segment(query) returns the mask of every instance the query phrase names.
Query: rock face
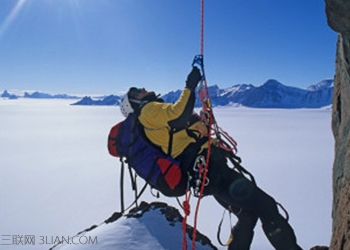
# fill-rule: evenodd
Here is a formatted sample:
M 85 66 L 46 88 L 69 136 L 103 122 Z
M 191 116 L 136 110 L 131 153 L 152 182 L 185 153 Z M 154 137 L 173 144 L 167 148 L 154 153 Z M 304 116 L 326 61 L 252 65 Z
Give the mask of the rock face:
M 334 82 L 333 107 L 332 114 L 332 128 L 335 140 L 335 158 L 333 168 L 333 209 L 332 213 L 333 219 L 332 237 L 330 249 L 338 250 L 343 249 L 350 249 L 350 132 L 350 62 L 350 2 L 347 0 L 325 0 L 328 25 L 334 30 L 339 33 L 337 46 L 336 59 L 336 72 Z

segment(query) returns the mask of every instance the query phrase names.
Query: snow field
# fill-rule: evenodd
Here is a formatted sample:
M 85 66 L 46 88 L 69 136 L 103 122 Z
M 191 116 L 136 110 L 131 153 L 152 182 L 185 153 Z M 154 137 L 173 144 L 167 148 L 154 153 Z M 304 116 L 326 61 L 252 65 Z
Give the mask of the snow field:
M 70 106 L 71 100 L 35 100 L 29 99 L 8 100 L 0 99 L 0 163 L 0 201 L 0 235 L 35 235 L 36 245 L 16 245 L 6 246 L 0 245 L 0 249 L 48 249 L 53 246 L 49 244 L 39 244 L 41 236 L 71 236 L 94 224 L 99 224 L 120 208 L 119 199 L 119 160 L 108 155 L 107 140 L 109 129 L 123 118 L 118 107 Z M 306 249 L 316 245 L 329 245 L 331 233 L 332 171 L 334 144 L 330 125 L 332 112 L 328 109 L 297 109 L 293 110 L 275 109 L 257 109 L 220 107 L 213 109 L 219 125 L 238 141 L 238 154 L 242 157 L 244 166 L 253 173 L 259 186 L 281 203 L 288 210 L 291 224 L 295 231 L 300 245 Z M 224 210 L 210 197 L 202 200 L 199 213 L 198 230 L 208 236 L 219 249 L 226 249 L 216 242 L 217 226 Z M 260 250 L 271 249 L 258 223 L 252 249 Z M 178 207 L 176 200 L 164 197 L 157 199 L 147 190 L 141 199 L 150 202 L 154 200 L 163 201 Z M 132 201 L 134 195 L 128 182 L 125 182 L 126 204 Z M 229 231 L 228 216 L 226 218 L 222 231 L 222 242 L 227 239 Z M 196 201 L 192 196 L 191 205 L 191 214 L 187 222 L 192 224 Z

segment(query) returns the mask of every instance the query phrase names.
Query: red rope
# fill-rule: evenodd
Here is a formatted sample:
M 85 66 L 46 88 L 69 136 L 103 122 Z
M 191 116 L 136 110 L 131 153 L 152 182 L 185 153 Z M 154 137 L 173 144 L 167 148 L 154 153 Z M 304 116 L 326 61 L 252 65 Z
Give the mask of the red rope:
M 207 137 L 208 135 L 208 146 L 204 169 L 202 164 L 200 164 L 199 173 L 199 177 L 202 181 L 201 184 L 200 191 L 195 210 L 193 231 L 192 238 L 192 250 L 195 250 L 197 227 L 197 222 L 200 202 L 203 195 L 206 183 L 211 151 L 212 133 L 215 134 L 218 140 L 218 146 L 228 151 L 237 151 L 237 142 L 218 126 L 215 120 L 210 100 L 208 87 L 205 75 L 203 62 L 204 48 L 204 0 L 201 0 L 200 42 L 200 55 L 202 59 L 201 63 L 203 79 L 201 86 L 198 93 L 200 99 L 202 103 L 202 112 L 203 116 L 201 118 L 208 128 Z M 183 207 L 185 214 L 184 219 L 182 224 L 183 232 L 183 242 L 182 249 L 187 250 L 186 230 L 187 226 L 186 222 L 187 218 L 190 213 L 189 194 L 188 196 L 189 191 L 187 191 L 185 200 L 183 203 Z M 221 140 L 220 134 L 224 136 L 224 138 L 230 143 L 226 143 Z M 203 90 L 203 85 L 205 89 L 205 93 Z M 203 130 L 199 132 L 203 134 Z
M 190 196 L 191 194 L 189 190 L 187 190 L 185 194 L 185 200 L 182 205 L 183 205 L 183 208 L 185 215 L 182 222 L 183 239 L 182 246 L 182 250 L 187 250 L 187 218 L 190 214 L 190 205 L 189 200 L 190 202 Z
M 199 96 L 202 103 L 202 109 L 203 113 L 208 115 L 208 117 L 201 117 L 204 118 L 208 128 L 208 149 L 206 157 L 206 163 L 204 167 L 203 176 L 199 176 L 202 180 L 200 191 L 200 194 L 198 198 L 195 212 L 192 239 L 192 249 L 195 250 L 196 237 L 197 225 L 197 221 L 199 209 L 200 202 L 203 195 L 205 184 L 206 182 L 208 166 L 209 166 L 211 143 L 211 134 L 212 130 L 218 130 L 211 128 L 215 122 L 209 97 L 209 93 L 204 70 L 204 66 L 202 63 L 203 84 L 205 88 L 205 94 L 201 88 L 199 91 Z M 187 250 L 187 241 L 186 236 L 187 218 L 190 213 L 189 194 L 188 196 L 189 191 L 187 191 L 185 200 L 183 203 L 183 209 L 185 214 L 182 225 L 183 233 L 183 242 L 182 249 Z M 201 0 L 201 4 L 200 37 L 200 53 L 203 61 L 204 49 L 204 0 Z M 202 173 L 202 164 L 199 169 L 199 173 Z
M 204 55 L 204 0 L 201 0 L 201 27 L 200 32 L 201 30 L 200 41 L 200 55 Z
M 208 136 L 208 149 L 206 157 L 206 163 L 203 170 L 202 163 L 200 166 L 199 173 L 204 175 L 199 177 L 203 180 L 202 181 L 200 191 L 196 206 L 194 218 L 194 222 L 192 238 L 192 249 L 195 250 L 197 227 L 198 214 L 201 198 L 202 198 L 206 182 L 210 156 L 211 134 L 212 125 L 214 120 L 209 97 L 209 93 L 207 84 L 204 70 L 204 66 L 202 64 L 203 83 L 205 90 L 205 94 L 200 88 L 199 95 L 202 102 L 202 107 L 203 111 L 208 113 L 209 117 Z M 204 52 L 204 0 L 201 0 L 201 25 L 200 32 L 201 30 L 200 39 L 200 54 L 203 58 Z

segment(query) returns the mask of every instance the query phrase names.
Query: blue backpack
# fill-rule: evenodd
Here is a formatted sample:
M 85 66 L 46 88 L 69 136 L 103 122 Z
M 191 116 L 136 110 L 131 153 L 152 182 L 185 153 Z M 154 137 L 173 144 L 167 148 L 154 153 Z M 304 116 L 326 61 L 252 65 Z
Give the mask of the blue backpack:
M 152 144 L 146 137 L 144 133 L 144 129 L 134 114 L 129 114 L 129 116 L 124 120 L 111 128 L 108 139 L 108 149 L 110 154 L 115 157 L 126 158 L 126 161 L 132 169 L 134 169 L 137 174 L 153 187 L 162 193 L 167 196 L 180 196 L 186 193 L 188 175 L 181 169 L 179 162 L 162 152 L 161 149 Z

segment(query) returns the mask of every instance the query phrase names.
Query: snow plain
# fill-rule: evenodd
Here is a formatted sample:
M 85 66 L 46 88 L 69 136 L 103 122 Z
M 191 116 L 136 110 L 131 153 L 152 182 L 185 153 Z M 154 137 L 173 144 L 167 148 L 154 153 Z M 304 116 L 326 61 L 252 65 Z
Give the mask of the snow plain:
M 0 235 L 0 250 L 25 249 L 48 249 L 54 245 L 50 241 L 51 237 L 72 236 L 94 224 L 99 224 L 120 208 L 119 199 L 119 161 L 107 154 L 107 135 L 112 126 L 123 119 L 117 106 L 70 106 L 71 100 L 42 100 L 24 99 L 12 100 L 0 99 Z M 213 110 L 219 125 L 238 141 L 238 154 L 242 157 L 244 166 L 253 173 L 259 186 L 270 194 L 288 210 L 291 224 L 295 230 L 299 243 L 305 250 L 315 245 L 329 245 L 331 233 L 332 173 L 332 166 L 334 154 L 334 141 L 331 131 L 331 112 L 329 108 L 319 109 L 258 109 L 224 107 Z M 216 238 L 217 226 L 224 210 L 209 196 L 202 200 L 199 213 L 198 230 L 208 236 L 219 249 L 226 249 L 219 246 Z M 272 248 L 265 238 L 258 222 L 252 250 L 268 250 Z M 176 200 L 161 196 L 158 200 L 147 190 L 140 200 L 153 201 L 164 201 L 178 208 Z M 29 235 L 35 237 L 35 245 L 14 244 L 13 239 Z M 227 218 L 222 230 L 222 241 L 227 240 L 229 223 Z M 126 182 L 126 204 L 133 200 L 133 193 Z M 196 200 L 192 197 L 191 215 L 187 222 L 192 225 Z

